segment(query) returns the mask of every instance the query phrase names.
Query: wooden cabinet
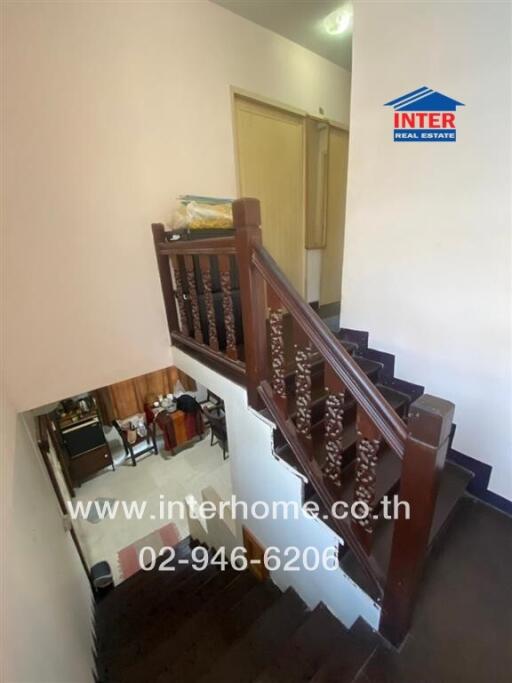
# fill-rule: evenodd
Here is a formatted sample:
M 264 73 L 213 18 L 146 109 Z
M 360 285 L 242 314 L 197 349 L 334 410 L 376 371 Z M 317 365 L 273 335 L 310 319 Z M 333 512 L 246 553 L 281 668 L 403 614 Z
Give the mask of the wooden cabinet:
M 107 466 L 111 466 L 115 469 L 112 457 L 108 443 L 104 445 L 76 456 L 69 459 L 69 469 L 74 486 L 79 486 L 87 479 Z

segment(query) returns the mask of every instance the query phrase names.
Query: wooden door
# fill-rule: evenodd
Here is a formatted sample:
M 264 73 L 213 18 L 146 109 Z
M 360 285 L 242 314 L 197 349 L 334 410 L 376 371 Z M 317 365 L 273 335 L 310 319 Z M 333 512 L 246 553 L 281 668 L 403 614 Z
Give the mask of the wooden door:
M 265 549 L 263 547 L 250 530 L 244 526 L 242 530 L 244 546 L 247 552 L 246 555 L 248 562 L 248 566 L 251 572 L 261 581 L 267 579 L 269 575 L 268 569 L 265 567 L 264 558 Z
M 344 237 L 346 192 L 348 159 L 348 132 L 333 126 L 329 126 L 329 144 L 327 186 L 326 235 L 326 243 L 322 255 L 322 260 L 320 284 L 320 305 L 323 305 L 341 301 L 341 287 Z
M 305 294 L 305 251 L 304 186 L 305 139 L 304 117 L 243 97 L 235 96 L 235 113 L 240 195 L 259 198 L 261 205 L 263 243 L 301 295 Z

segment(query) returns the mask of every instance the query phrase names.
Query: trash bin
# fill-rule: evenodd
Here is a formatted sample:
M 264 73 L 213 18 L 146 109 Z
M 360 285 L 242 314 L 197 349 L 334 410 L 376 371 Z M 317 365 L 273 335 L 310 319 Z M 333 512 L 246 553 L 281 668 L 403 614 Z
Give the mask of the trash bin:
M 113 577 L 110 565 L 107 561 L 101 561 L 92 566 L 90 571 L 92 583 L 94 588 L 97 593 L 102 594 L 113 588 Z

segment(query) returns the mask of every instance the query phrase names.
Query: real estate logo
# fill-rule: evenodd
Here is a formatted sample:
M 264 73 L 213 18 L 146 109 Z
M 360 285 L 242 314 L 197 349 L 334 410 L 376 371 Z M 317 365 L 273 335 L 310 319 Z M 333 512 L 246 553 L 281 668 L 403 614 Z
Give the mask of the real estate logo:
M 456 107 L 465 105 L 458 101 L 424 86 L 388 102 L 383 106 L 392 106 L 394 110 L 394 141 L 399 142 L 456 142 Z

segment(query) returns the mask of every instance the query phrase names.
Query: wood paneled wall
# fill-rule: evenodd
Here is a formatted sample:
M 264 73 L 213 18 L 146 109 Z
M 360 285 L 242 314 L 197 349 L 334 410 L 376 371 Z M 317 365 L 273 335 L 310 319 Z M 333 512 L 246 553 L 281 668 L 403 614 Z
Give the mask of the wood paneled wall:
M 94 392 L 101 412 L 103 421 L 110 424 L 114 419 L 124 419 L 138 413 L 142 413 L 146 402 L 151 394 L 162 395 L 173 393 L 175 384 L 179 379 L 185 390 L 193 391 L 197 388 L 193 380 L 174 366 L 166 368 L 101 388 Z

